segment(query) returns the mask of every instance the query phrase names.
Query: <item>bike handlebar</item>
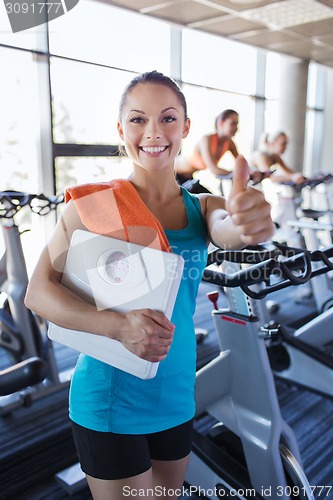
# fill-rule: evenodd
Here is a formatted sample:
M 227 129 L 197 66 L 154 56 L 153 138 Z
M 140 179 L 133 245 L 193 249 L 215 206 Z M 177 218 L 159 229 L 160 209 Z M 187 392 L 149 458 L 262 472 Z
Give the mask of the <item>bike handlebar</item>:
M 13 218 L 20 209 L 28 205 L 32 212 L 42 216 L 46 215 L 57 207 L 60 203 L 64 202 L 64 195 L 59 195 L 47 196 L 43 194 L 31 194 L 23 192 L 9 190 L 7 191 L 0 191 L 0 218 Z
M 297 191 L 301 191 L 304 187 L 308 187 L 313 188 L 319 185 L 320 184 L 327 184 L 333 182 L 333 175 L 329 173 L 326 174 L 322 173 L 324 174 L 319 174 L 309 178 L 307 178 L 303 181 L 299 183 L 295 181 L 281 181 L 280 184 L 290 186 L 297 190 Z
M 209 255 L 208 262 L 208 266 L 214 262 L 220 264 L 224 260 L 228 260 L 233 262 L 253 264 L 232 274 L 226 274 L 219 269 L 206 268 L 204 272 L 203 280 L 224 287 L 240 287 L 250 297 L 256 299 L 260 299 L 273 292 L 291 286 L 295 286 L 306 283 L 309 279 L 333 269 L 333 263 L 329 260 L 333 255 L 333 245 L 323 250 L 317 250 L 312 252 L 302 249 L 298 249 L 281 245 L 275 243 L 276 249 L 267 250 L 259 245 L 259 250 L 249 247 L 244 250 L 234 251 L 226 251 L 219 249 Z M 312 262 L 322 262 L 323 266 L 315 269 L 312 268 Z M 249 287 L 256 284 L 264 284 L 264 287 L 258 290 L 252 289 Z M 247 258 L 242 258 L 243 254 Z M 252 256 L 252 262 L 249 261 Z
M 275 171 L 276 170 L 272 171 L 264 172 L 259 171 L 255 171 L 251 173 L 250 172 L 249 179 L 250 185 L 254 186 L 261 183 L 263 180 L 269 178 Z M 232 171 L 226 174 L 217 174 L 215 177 L 219 180 L 226 180 L 233 179 L 233 173 Z
M 255 264 L 269 259 L 277 256 L 281 254 L 281 252 L 276 244 L 268 245 L 269 244 L 263 245 L 249 246 L 241 250 L 223 250 L 219 248 L 214 249 L 208 256 L 207 265 L 214 263 L 220 264 L 225 260 L 238 263 Z

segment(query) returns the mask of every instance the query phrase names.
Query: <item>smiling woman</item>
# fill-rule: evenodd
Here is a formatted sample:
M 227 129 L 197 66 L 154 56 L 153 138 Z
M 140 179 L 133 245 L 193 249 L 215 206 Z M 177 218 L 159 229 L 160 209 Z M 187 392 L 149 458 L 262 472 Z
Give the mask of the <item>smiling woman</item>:
M 155 378 L 143 380 L 83 354 L 79 358 L 71 384 L 70 399 L 70 417 L 81 466 L 87 477 L 94 499 L 123 498 L 124 488 L 149 490 L 157 486 L 166 492 L 164 498 L 177 498 L 183 483 L 191 447 L 193 418 L 195 413 L 196 342 L 193 318 L 198 290 L 207 259 L 208 238 L 221 247 L 237 248 L 267 240 L 273 232 L 269 206 L 261 192 L 247 187 L 248 169 L 245 158 L 237 157 L 232 192 L 227 203 L 222 197 L 204 194 L 195 196 L 177 184 L 174 172 L 174 162 L 183 139 L 187 137 L 190 126 L 185 98 L 177 83 L 155 70 L 135 77 L 125 89 L 120 102 L 118 130 L 134 169 L 128 180 L 75 186 L 68 189 L 68 202 L 49 245 L 44 249 L 31 279 L 26 299 L 27 307 L 62 327 L 105 336 L 119 341 L 129 350 L 144 359 L 160 363 Z M 134 243 L 148 235 L 145 245 L 151 245 L 151 229 L 155 230 L 163 249 L 181 255 L 187 252 L 197 258 L 185 259 L 183 273 L 171 320 L 160 312 L 149 308 L 119 312 L 113 309 L 100 310 L 72 293 L 61 284 L 63 265 L 72 233 L 77 229 L 84 229 L 114 237 L 107 223 L 118 219 L 122 224 L 115 237 Z M 124 183 L 131 184 L 146 206 L 147 212 L 125 196 Z M 126 217 L 121 217 L 120 204 L 105 203 L 105 194 L 126 201 Z M 102 210 L 104 217 L 96 216 Z M 232 216 L 227 217 L 226 208 Z
M 252 154 L 251 166 L 259 171 L 266 172 L 273 168 L 277 170 L 269 179 L 275 182 L 280 182 L 293 181 L 297 183 L 302 183 L 305 179 L 303 175 L 299 172 L 296 172 L 287 166 L 281 157 L 287 148 L 288 142 L 288 138 L 285 132 L 281 131 L 277 131 L 273 133 L 263 133 L 261 140 L 260 149 Z

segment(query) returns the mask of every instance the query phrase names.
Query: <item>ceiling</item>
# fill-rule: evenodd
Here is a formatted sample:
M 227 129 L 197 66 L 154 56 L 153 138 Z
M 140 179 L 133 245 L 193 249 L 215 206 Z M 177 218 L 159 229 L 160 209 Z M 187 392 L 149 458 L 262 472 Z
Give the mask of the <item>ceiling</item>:
M 324 65 L 333 67 L 333 0 L 163 0 L 102 0 L 107 3 L 184 26 L 224 37 L 233 40 L 253 45 L 266 50 L 274 51 L 305 59 L 312 60 Z

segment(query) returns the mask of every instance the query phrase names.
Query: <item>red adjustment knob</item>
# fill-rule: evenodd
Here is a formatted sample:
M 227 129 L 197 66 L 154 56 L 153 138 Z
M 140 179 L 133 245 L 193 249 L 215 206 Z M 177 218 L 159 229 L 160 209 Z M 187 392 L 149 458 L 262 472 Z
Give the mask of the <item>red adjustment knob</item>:
M 215 311 L 216 310 L 218 310 L 218 306 L 217 303 L 219 295 L 219 292 L 217 291 L 213 291 L 208 293 L 207 292 L 207 296 L 209 300 L 213 303 Z

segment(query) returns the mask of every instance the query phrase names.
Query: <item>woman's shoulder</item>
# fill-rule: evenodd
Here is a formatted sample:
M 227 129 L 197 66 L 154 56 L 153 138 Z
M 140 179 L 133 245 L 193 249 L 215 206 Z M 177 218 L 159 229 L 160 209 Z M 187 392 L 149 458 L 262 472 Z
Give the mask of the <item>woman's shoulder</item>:
M 260 159 L 264 159 L 267 161 L 274 161 L 276 155 L 273 155 L 271 154 L 267 151 L 262 149 L 258 149 L 252 153 L 252 158 L 259 160 Z
M 200 137 L 200 139 L 196 142 L 195 146 L 195 150 L 196 149 L 200 148 L 203 144 L 210 144 L 212 140 L 213 135 L 217 135 L 215 134 L 205 134 Z
M 221 209 L 225 210 L 225 200 L 223 197 L 219 196 L 209 193 L 200 193 L 195 195 L 198 203 L 200 204 L 202 214 L 205 219 L 209 210 L 213 208 L 216 209 Z
M 198 141 L 198 143 L 206 142 L 212 143 L 210 142 L 215 141 L 219 138 L 218 137 L 216 133 L 209 133 L 201 136 L 201 137 Z
M 129 183 L 129 181 L 125 179 L 116 179 L 110 181 L 80 184 L 69 187 L 65 190 L 65 201 L 67 202 L 71 199 L 78 199 L 84 196 L 98 192 L 103 190 L 115 188 L 119 188 L 121 185 Z

